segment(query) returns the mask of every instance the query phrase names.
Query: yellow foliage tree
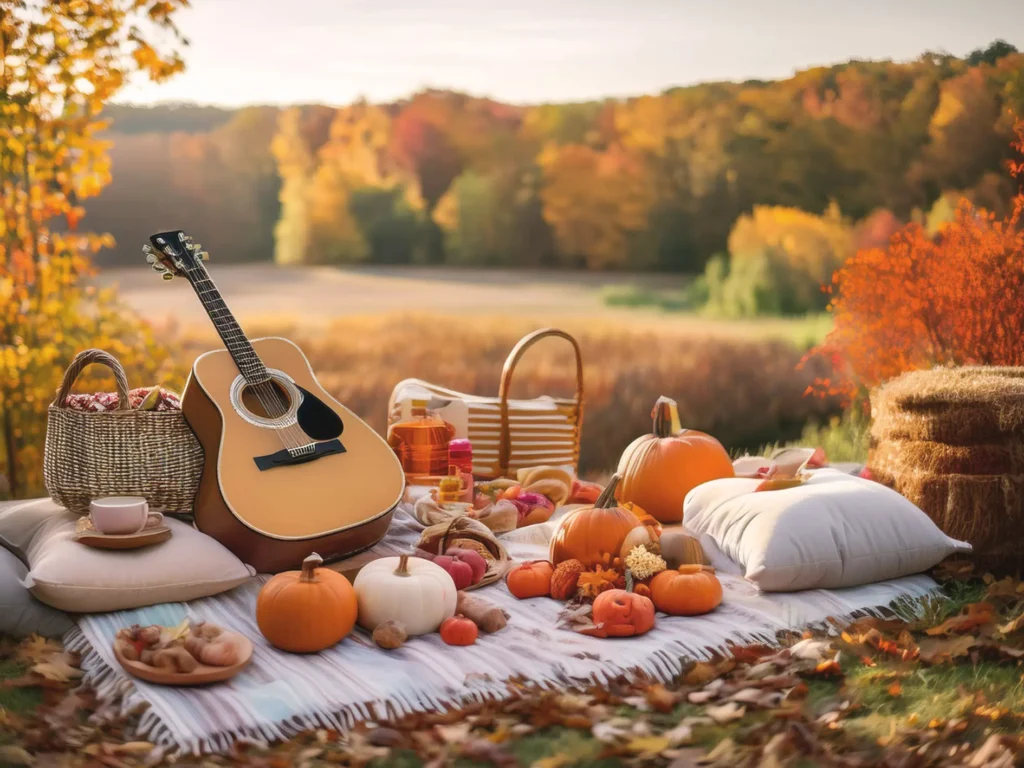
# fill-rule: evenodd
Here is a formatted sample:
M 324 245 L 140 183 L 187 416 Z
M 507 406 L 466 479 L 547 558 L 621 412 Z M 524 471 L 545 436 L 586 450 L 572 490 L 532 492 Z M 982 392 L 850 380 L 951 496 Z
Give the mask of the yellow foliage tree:
M 133 381 L 163 373 L 168 354 L 156 344 L 152 331 L 117 304 L 115 293 L 90 287 L 91 255 L 113 242 L 109 236 L 76 232 L 84 211 L 80 202 L 99 193 L 111 178 L 106 144 L 96 136 L 107 124 L 98 117 L 105 103 L 138 71 L 160 81 L 184 67 L 176 51 L 160 52 L 152 40 L 168 36 L 179 41 L 172 17 L 185 0 L 48 0 L 37 2 L 0 0 L 0 317 L 0 497 L 40 493 L 45 413 L 67 363 L 82 347 L 101 346 L 125 362 Z
M 654 201 L 654 190 L 643 165 L 621 148 L 614 147 L 602 152 L 577 143 L 560 147 L 551 146 L 544 150 L 539 159 L 544 178 L 541 194 L 544 218 L 553 229 L 559 250 L 570 257 L 582 259 L 588 268 L 602 269 L 627 263 L 630 235 L 643 229 L 647 224 L 649 212 Z

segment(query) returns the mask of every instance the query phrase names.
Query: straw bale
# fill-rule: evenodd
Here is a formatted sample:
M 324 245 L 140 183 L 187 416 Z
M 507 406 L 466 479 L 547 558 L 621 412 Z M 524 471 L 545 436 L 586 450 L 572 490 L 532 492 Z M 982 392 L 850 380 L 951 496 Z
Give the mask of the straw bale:
M 881 472 L 888 475 L 917 471 L 937 475 L 959 474 L 968 475 L 1024 475 L 1024 439 L 1005 439 L 998 443 L 962 446 L 931 441 L 887 440 L 876 442 L 872 449 L 869 464 L 872 472 Z
M 880 444 L 886 440 L 906 440 L 947 443 L 953 445 L 991 444 L 1000 442 L 1000 436 L 1019 435 L 1024 439 L 1024 367 L 960 367 L 908 372 L 873 391 L 871 398 L 873 423 L 871 433 L 873 439 Z
M 875 478 L 899 492 L 919 507 L 949 536 L 969 542 L 974 547 L 973 558 L 981 569 L 999 572 L 1020 572 L 1024 563 L 1024 475 L 993 475 L 935 474 L 919 471 L 887 472 L 881 468 L 873 474 Z

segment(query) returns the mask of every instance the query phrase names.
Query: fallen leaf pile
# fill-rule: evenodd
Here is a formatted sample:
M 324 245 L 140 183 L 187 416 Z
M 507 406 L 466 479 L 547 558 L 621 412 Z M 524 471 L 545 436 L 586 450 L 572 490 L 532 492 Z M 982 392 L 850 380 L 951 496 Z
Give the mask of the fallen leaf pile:
M 133 736 L 139 713 L 122 714 L 116 702 L 101 706 L 89 689 L 79 686 L 78 659 L 55 642 L 33 637 L 20 643 L 0 640 L 0 662 L 19 668 L 2 683 L 5 689 L 22 688 L 39 691 L 42 704 L 28 713 L 0 709 L 0 765 L 100 765 L 116 768 L 163 764 L 269 768 L 424 764 L 433 768 L 452 765 L 530 766 L 552 768 L 599 763 L 686 768 L 693 766 L 927 766 L 1007 767 L 1024 763 L 1024 584 L 1016 579 L 974 578 L 960 566 L 943 572 L 945 597 L 922 604 L 917 619 L 867 617 L 823 630 L 779 637 L 779 645 L 734 646 L 727 654 L 686 665 L 676 680 L 666 684 L 636 675 L 573 690 L 547 691 L 525 681 L 508 681 L 508 698 L 435 713 L 362 723 L 344 734 L 328 729 L 308 731 L 279 744 L 253 739 L 238 740 L 228 754 L 191 759 Z

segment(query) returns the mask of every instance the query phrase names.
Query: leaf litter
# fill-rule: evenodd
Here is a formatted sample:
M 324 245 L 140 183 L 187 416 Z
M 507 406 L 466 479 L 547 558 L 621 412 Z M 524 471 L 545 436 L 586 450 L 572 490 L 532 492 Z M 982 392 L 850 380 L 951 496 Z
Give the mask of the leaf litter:
M 639 675 L 563 691 L 544 690 L 523 680 L 509 681 L 508 698 L 446 711 L 362 723 L 345 733 L 320 728 L 279 743 L 240 739 L 228 754 L 203 756 L 201 767 L 248 765 L 264 768 L 334 765 L 370 766 L 404 758 L 428 766 L 478 765 L 560 768 L 612 759 L 626 765 L 699 766 L 754 765 L 770 767 L 800 764 L 855 766 L 1012 766 L 1024 762 L 1024 669 L 1024 585 L 1014 578 L 977 577 L 962 568 L 936 573 L 947 584 L 969 584 L 981 598 L 955 607 L 935 605 L 918 620 L 866 617 L 818 631 L 780 636 L 780 646 L 736 646 L 724 654 L 687 664 L 671 684 Z M 44 703 L 28 712 L 0 708 L 0 764 L 135 767 L 184 762 L 166 749 L 134 736 L 141 712 L 123 714 L 115 703 L 101 703 L 81 682 L 80 660 L 53 641 L 33 636 L 19 643 L 0 638 L 0 661 L 16 671 L 0 683 L 5 689 L 36 688 Z M 949 703 L 935 715 L 927 713 L 925 694 Z

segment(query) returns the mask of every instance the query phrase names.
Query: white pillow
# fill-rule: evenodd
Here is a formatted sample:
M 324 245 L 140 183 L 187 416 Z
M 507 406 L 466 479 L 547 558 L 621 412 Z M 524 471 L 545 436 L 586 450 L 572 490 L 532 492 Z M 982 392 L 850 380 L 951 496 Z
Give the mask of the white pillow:
M 0 635 L 23 637 L 34 633 L 49 637 L 57 637 L 62 635 L 74 625 L 64 613 L 55 610 L 36 600 L 25 587 L 23 583 L 27 575 L 27 568 L 13 553 L 0 546 Z
M 62 510 L 55 513 L 36 534 L 27 551 L 29 567 L 28 585 L 33 595 L 44 603 L 62 610 L 85 613 L 114 611 L 170 602 L 182 602 L 227 591 L 246 581 L 256 573 L 215 540 L 177 520 L 165 518 L 165 522 L 172 531 L 172 537 L 167 541 L 140 549 L 120 551 L 95 549 L 73 541 L 79 515 Z
M 831 469 L 817 470 L 806 483 L 790 489 L 755 492 L 759 479 L 734 478 L 715 480 L 694 488 L 684 501 L 684 526 L 704 541 L 706 537 L 725 556 L 739 565 L 742 573 L 764 591 L 793 591 L 806 589 L 851 587 L 922 572 L 954 552 L 970 552 L 970 545 L 947 537 L 924 512 L 899 494 L 879 484 Z
M 8 549 L 24 562 L 27 562 L 27 550 L 38 532 L 55 514 L 63 514 L 66 510 L 48 498 L 38 499 L 0 502 L 0 545 Z

